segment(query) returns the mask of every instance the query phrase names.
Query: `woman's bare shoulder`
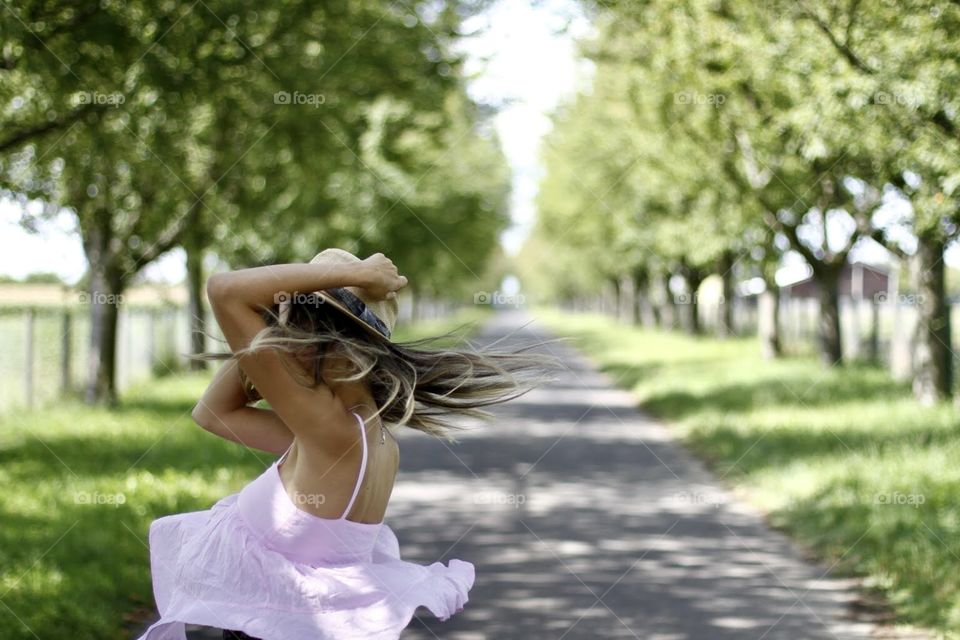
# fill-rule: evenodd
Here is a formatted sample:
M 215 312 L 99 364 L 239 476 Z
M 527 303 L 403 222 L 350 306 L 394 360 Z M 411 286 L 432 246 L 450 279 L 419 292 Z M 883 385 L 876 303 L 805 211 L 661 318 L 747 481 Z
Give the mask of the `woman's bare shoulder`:
M 297 416 L 298 425 L 290 429 L 295 431 L 299 441 L 311 449 L 322 449 L 328 451 L 339 451 L 353 446 L 359 439 L 359 432 L 357 420 L 337 395 L 331 393 L 320 396 L 308 407 Z

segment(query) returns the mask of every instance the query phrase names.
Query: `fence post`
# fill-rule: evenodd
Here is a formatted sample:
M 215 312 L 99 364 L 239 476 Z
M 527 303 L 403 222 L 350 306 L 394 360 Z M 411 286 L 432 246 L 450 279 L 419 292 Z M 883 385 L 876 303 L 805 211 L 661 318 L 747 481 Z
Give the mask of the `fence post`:
M 164 358 L 167 363 L 174 359 L 177 347 L 176 332 L 177 321 L 176 310 L 166 306 L 165 311 L 165 335 Z
M 149 310 L 148 321 L 148 359 L 151 372 L 155 370 L 156 364 L 158 360 L 157 354 L 156 335 L 156 331 L 158 310 L 152 306 Z
M 133 336 L 133 328 L 134 318 L 133 310 L 127 306 L 122 306 L 121 310 L 126 318 L 124 325 L 125 334 L 124 334 L 127 347 L 126 359 L 127 363 L 127 385 L 135 378 L 133 374 L 137 361 L 133 354 L 134 347 Z
M 849 308 L 849 315 L 848 334 L 845 341 L 850 359 L 859 359 L 861 355 L 861 310 L 860 299 L 852 296 L 846 304 Z M 843 316 L 842 312 L 843 302 L 841 299 L 841 319 Z
M 34 343 L 35 321 L 35 308 L 27 308 L 26 319 L 25 354 L 24 381 L 25 403 L 28 408 L 32 408 L 34 404 Z
M 879 358 L 879 344 L 880 322 L 880 304 L 875 295 L 871 300 L 870 304 L 871 314 L 871 321 L 868 348 L 868 357 L 871 362 L 877 362 Z
M 118 313 L 124 317 L 123 327 L 124 331 L 123 336 L 125 347 L 124 359 L 126 364 L 125 381 L 125 385 L 128 385 L 135 377 L 133 373 L 135 364 L 134 351 L 134 334 L 133 329 L 134 319 L 132 309 L 125 305 L 120 307 L 120 311 Z
M 60 360 L 60 369 L 61 373 L 60 388 L 62 393 L 66 393 L 70 391 L 72 386 L 71 367 L 72 327 L 72 316 L 70 307 L 64 307 L 62 315 L 62 322 Z

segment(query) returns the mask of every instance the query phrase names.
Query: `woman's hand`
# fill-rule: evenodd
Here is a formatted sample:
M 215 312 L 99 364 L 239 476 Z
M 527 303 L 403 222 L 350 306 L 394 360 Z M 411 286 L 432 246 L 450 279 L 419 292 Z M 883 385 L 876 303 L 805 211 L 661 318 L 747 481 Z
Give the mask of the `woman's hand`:
M 398 290 L 407 285 L 407 278 L 398 274 L 398 270 L 391 260 L 382 253 L 377 252 L 361 262 L 361 269 L 363 273 L 361 280 L 361 287 L 367 290 L 377 300 L 395 298 Z

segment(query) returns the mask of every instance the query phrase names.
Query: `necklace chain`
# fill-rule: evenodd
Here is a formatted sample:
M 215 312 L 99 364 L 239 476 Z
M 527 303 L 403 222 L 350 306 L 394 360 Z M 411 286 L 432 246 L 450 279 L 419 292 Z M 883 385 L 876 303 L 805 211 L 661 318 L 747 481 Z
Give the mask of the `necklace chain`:
M 385 444 L 386 436 L 386 430 L 381 419 L 380 424 L 381 436 L 380 443 L 381 445 Z M 351 410 L 356 408 L 364 405 L 355 405 Z

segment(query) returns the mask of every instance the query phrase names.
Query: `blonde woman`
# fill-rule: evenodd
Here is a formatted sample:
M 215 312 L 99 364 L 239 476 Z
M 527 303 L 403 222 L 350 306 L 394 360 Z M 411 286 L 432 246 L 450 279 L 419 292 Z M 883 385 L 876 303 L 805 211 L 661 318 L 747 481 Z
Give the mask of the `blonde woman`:
M 210 304 L 232 353 L 198 356 L 226 360 L 192 414 L 206 430 L 246 446 L 281 455 L 279 459 L 240 491 L 221 499 L 208 510 L 161 517 L 151 524 L 149 537 L 154 594 L 161 617 L 139 640 L 184 640 L 186 623 L 222 628 L 224 638 L 259 638 L 264 640 L 397 639 L 420 605 L 443 621 L 463 609 L 475 579 L 475 565 L 458 558 L 425 566 L 401 559 L 397 537 L 384 519 L 399 466 L 399 444 L 391 431 L 404 426 L 449 439 L 456 425 L 443 418 L 457 415 L 490 416 L 479 408 L 516 398 L 546 379 L 543 373 L 563 365 L 555 358 L 517 351 L 500 353 L 424 348 L 431 340 L 402 344 L 390 340 L 397 314 L 397 292 L 408 284 L 391 260 L 378 253 L 364 260 L 339 249 L 326 249 L 307 264 L 282 264 L 213 275 L 206 286 Z M 267 400 L 270 409 L 248 406 L 259 397 Z

